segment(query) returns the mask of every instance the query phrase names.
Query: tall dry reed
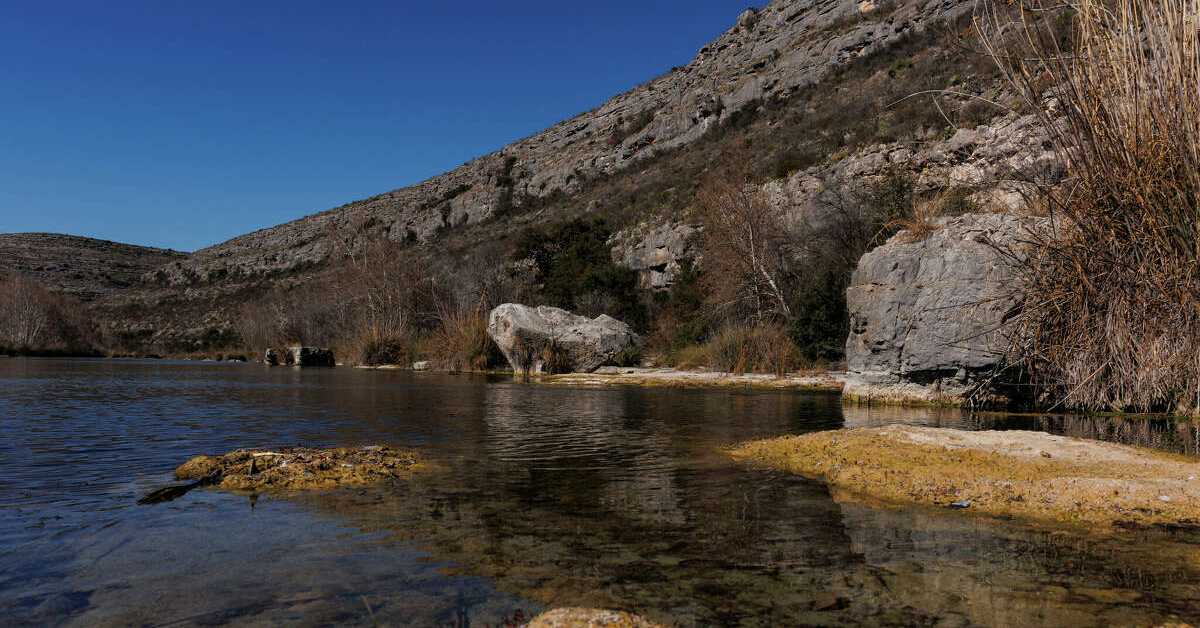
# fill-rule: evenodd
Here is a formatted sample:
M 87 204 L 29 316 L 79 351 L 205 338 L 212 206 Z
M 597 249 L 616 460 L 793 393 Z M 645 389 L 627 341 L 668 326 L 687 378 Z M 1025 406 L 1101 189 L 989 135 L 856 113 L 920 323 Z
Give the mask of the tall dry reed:
M 1031 240 L 1020 266 L 1026 294 L 1017 356 L 1044 397 L 1071 408 L 1156 409 L 1194 410 L 1200 403 L 1200 79 L 1200 0 L 1020 0 L 1016 17 L 999 9 L 983 13 L 977 24 L 989 51 L 1023 101 L 1022 108 L 1034 112 L 1049 132 L 1055 150 L 1067 167 L 1067 179 L 1047 192 L 1052 231 Z

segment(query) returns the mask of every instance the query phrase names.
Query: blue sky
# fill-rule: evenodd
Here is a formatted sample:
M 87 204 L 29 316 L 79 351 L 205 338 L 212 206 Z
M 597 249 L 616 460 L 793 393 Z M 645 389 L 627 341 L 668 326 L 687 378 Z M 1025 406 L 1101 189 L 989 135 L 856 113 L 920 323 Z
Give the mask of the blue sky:
M 8 0 L 0 7 L 0 232 L 49 231 L 193 251 L 245 233 L 424 180 L 602 103 L 606 99 L 689 61 L 699 48 L 733 25 L 747 0 L 691 0 L 578 2 L 372 2 L 332 1 L 229 2 L 217 0 L 127 2 Z

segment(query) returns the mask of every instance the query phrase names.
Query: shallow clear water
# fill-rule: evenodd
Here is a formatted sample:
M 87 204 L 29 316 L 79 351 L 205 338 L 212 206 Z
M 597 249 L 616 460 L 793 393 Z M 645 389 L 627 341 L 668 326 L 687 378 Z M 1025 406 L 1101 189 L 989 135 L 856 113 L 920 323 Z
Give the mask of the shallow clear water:
M 829 428 L 902 422 L 968 427 L 1023 427 L 1102 436 L 1194 453 L 1197 435 L 1162 424 L 1103 422 L 1057 417 L 965 417 L 953 411 L 843 408 L 834 394 L 732 389 L 580 388 L 520 384 L 507 379 L 385 371 L 267 368 L 261 365 L 119 360 L 4 359 L 0 361 L 0 625 L 68 626 L 323 625 L 380 626 L 495 626 L 516 612 L 570 605 L 622 608 L 679 626 L 1077 626 L 1150 625 L 1172 616 L 1200 618 L 1200 534 L 1184 529 L 1081 535 L 975 518 L 957 511 L 873 508 L 834 500 L 821 483 L 730 463 L 720 448 L 738 441 Z M 435 467 L 409 482 L 369 489 L 258 497 L 201 489 L 166 504 L 137 505 L 138 497 L 171 481 L 171 469 L 192 456 L 250 447 L 376 444 L 418 449 Z

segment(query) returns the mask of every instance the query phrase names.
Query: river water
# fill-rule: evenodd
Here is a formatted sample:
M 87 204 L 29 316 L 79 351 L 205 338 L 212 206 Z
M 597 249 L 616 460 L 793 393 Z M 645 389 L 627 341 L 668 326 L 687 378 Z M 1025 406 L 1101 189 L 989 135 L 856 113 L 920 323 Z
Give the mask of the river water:
M 593 606 L 630 610 L 676 626 L 1150 626 L 1173 617 L 1200 619 L 1200 534 L 1191 528 L 1066 532 L 974 517 L 956 510 L 878 508 L 833 499 L 822 483 L 728 462 L 721 448 L 739 441 L 814 430 L 900 422 L 961 427 L 1021 427 L 1097 436 L 1195 453 L 1197 434 L 1164 423 L 1097 421 L 1064 417 L 966 417 L 954 411 L 844 408 L 835 394 L 742 389 L 576 388 L 521 383 L 498 377 L 190 362 L 0 358 L 0 626 L 498 626 L 519 611 L 527 616 L 553 606 Z M 388 444 L 419 451 L 432 466 L 409 482 L 364 489 L 257 497 L 201 488 L 166 504 L 138 505 L 139 496 L 171 482 L 171 469 L 196 454 L 301 444 L 311 446 Z

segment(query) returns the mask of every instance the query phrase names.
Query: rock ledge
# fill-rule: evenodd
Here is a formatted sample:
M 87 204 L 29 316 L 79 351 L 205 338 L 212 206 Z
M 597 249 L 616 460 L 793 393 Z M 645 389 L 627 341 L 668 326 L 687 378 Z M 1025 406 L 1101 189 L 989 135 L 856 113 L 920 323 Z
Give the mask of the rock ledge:
M 844 499 L 869 498 L 891 504 L 916 504 L 957 508 L 985 514 L 1075 525 L 1114 524 L 1119 526 L 1161 524 L 1193 525 L 1200 520 L 1200 460 L 1154 450 L 1027 431 L 977 431 L 893 425 L 885 427 L 826 431 L 743 444 L 731 451 L 733 458 L 764 463 L 772 467 L 826 480 Z

